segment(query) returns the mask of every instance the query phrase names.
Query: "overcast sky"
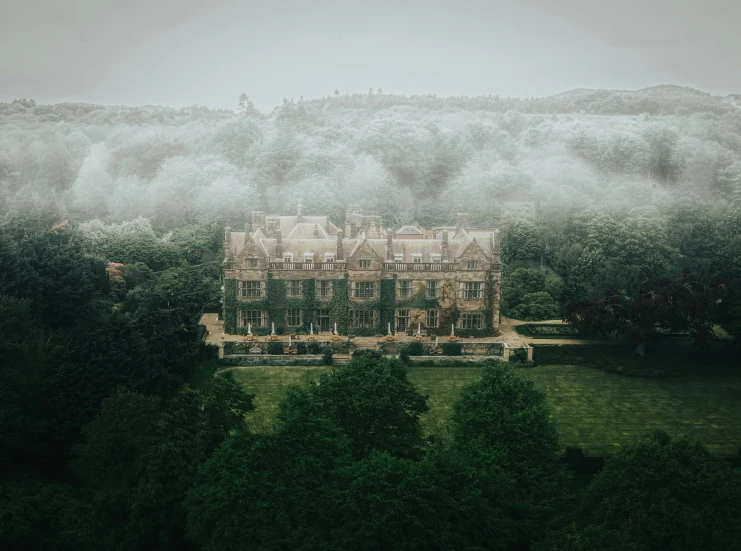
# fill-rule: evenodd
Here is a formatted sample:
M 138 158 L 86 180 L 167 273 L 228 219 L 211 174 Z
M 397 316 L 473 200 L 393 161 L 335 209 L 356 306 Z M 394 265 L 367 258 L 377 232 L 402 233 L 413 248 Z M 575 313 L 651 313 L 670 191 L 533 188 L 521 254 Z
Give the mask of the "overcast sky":
M 633 89 L 659 84 L 689 85 L 717 95 L 741 92 L 741 0 L 484 0 L 472 1 L 364 0 L 245 1 L 225 0 L 0 0 L 0 102 L 23 96 L 44 103 L 72 101 L 112 104 L 202 105 L 235 108 L 237 95 L 245 91 L 259 109 L 268 110 L 285 98 L 318 97 L 334 92 L 363 92 L 381 87 L 386 93 L 456 95 L 544 96 L 580 87 Z

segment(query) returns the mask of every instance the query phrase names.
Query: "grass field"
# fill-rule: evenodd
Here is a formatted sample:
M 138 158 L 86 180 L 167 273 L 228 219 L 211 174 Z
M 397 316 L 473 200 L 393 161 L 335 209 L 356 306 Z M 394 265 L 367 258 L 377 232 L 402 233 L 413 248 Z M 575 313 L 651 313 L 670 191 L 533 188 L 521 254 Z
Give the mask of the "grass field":
M 741 446 L 741 377 L 733 373 L 715 370 L 713 374 L 691 375 L 676 379 L 644 379 L 621 376 L 585 367 L 560 365 L 521 369 L 519 373 L 535 382 L 536 386 L 546 393 L 562 445 L 582 447 L 587 454 L 609 454 L 615 452 L 621 444 L 629 442 L 654 429 L 663 429 L 673 434 L 690 436 L 701 441 L 713 452 L 734 455 Z M 255 431 L 271 430 L 278 403 L 287 385 L 307 382 L 326 369 L 322 367 L 250 367 L 232 371 L 250 393 L 256 394 L 256 411 L 250 415 L 250 424 Z M 427 432 L 446 435 L 451 408 L 462 387 L 479 376 L 482 368 L 464 367 L 449 368 L 433 367 L 411 367 L 409 377 L 422 393 L 429 396 L 430 412 L 423 417 L 422 423 Z

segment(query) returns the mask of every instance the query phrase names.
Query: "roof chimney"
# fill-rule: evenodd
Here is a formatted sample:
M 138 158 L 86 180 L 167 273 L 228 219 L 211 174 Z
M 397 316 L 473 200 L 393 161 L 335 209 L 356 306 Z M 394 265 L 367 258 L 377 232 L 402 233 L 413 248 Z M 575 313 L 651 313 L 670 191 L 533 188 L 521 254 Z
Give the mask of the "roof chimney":
M 448 254 L 448 231 L 443 229 L 442 234 L 442 261 L 446 262 L 449 261 Z
M 297 209 L 297 223 L 302 223 L 302 207 L 301 203 L 299 203 Z
M 462 229 L 460 228 L 467 229 L 469 226 L 469 213 L 457 213 L 456 229 Z
M 388 228 L 386 238 L 387 236 L 386 247 L 386 260 L 394 260 L 393 253 L 392 241 L 393 237 L 393 230 L 390 228 Z
M 337 243 L 336 256 L 336 260 L 340 261 L 344 260 L 344 256 L 342 236 L 342 229 L 337 229 Z

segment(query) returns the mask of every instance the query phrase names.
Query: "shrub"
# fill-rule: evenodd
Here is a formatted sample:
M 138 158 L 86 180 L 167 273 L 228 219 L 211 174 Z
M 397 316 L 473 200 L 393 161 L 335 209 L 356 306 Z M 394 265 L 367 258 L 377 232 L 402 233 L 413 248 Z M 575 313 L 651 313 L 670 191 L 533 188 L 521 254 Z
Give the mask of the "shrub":
M 406 364 L 410 364 L 410 356 L 405 346 L 405 348 L 400 349 L 400 353 L 399 357 L 402 362 Z
M 524 295 L 518 306 L 512 308 L 511 313 L 513 318 L 531 321 L 556 318 L 559 314 L 558 306 L 550 295 L 546 292 L 535 292 Z
M 457 342 L 447 342 L 442 344 L 442 348 L 444 355 L 451 356 L 460 356 L 462 353 L 462 344 Z
M 357 350 L 352 353 L 352 358 L 363 357 L 367 357 L 376 360 L 380 360 L 382 357 L 382 352 L 379 350 L 369 350 Z
M 422 342 L 418 341 L 415 341 L 410 343 L 405 347 L 406 351 L 409 356 L 419 356 L 424 355 L 424 346 Z
M 273 341 L 268 344 L 267 353 L 273 355 L 281 355 L 285 352 L 283 350 L 284 344 L 277 341 Z
M 283 335 L 285 332 L 285 328 L 281 326 L 278 326 L 275 331 L 277 335 Z
M 307 347 L 306 343 L 302 342 L 298 342 L 296 346 L 297 354 L 298 355 L 308 354 L 307 353 Z
M 308 350 L 310 354 L 318 354 L 322 353 L 322 349 L 321 345 L 317 342 L 309 342 L 308 345 Z
M 325 348 L 323 351 L 323 358 L 322 358 L 324 365 L 332 365 L 333 363 L 333 350 L 330 348 Z

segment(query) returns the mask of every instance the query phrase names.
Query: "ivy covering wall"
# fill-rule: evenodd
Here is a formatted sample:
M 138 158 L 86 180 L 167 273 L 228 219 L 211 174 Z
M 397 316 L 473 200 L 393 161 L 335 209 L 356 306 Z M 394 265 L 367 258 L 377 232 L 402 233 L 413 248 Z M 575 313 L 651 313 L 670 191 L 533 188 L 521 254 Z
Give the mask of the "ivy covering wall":
M 237 333 L 237 279 L 226 279 L 224 282 L 224 296 L 223 309 L 224 329 L 225 333 L 233 334 Z
M 392 334 L 396 333 L 395 319 L 396 301 L 396 274 L 393 279 L 381 280 L 380 293 L 380 332 L 385 333 L 390 322 Z
M 339 333 L 344 335 L 348 334 L 348 330 L 350 325 L 350 309 L 347 277 L 344 278 L 332 280 L 332 286 L 331 313 L 332 321 L 337 323 Z

